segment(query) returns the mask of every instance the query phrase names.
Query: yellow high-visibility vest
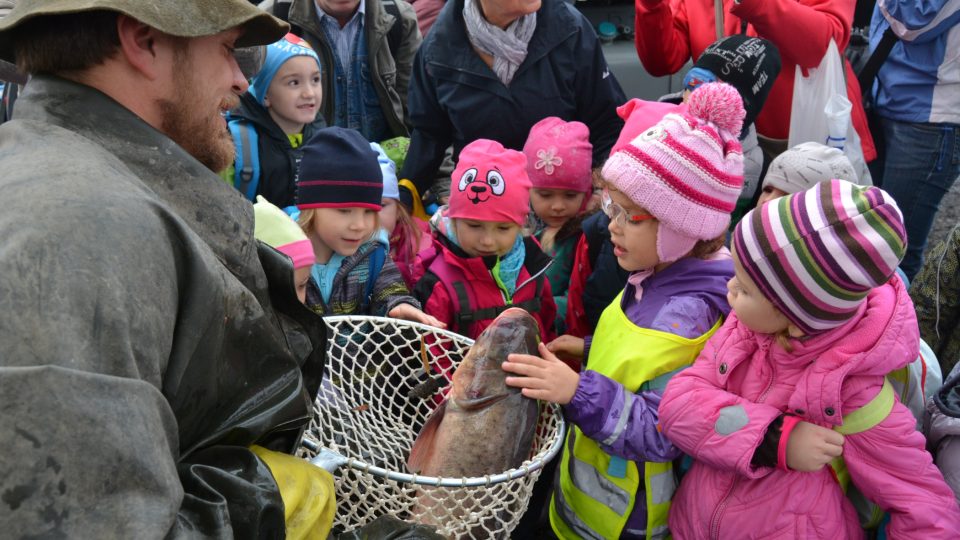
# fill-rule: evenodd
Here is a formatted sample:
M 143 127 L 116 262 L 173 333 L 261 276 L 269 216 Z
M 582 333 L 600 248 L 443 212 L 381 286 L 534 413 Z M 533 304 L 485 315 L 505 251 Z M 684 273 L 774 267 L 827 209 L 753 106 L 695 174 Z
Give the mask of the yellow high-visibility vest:
M 575 425 L 569 432 L 560 466 L 561 470 L 550 508 L 551 525 L 560 539 L 596 538 L 603 539 L 619 538 L 634 507 L 636 495 L 641 479 L 636 463 L 605 453 L 597 442 L 587 437 Z M 723 324 L 721 319 L 705 334 L 695 339 L 689 339 L 668 333 L 639 327 L 630 321 L 621 308 L 622 292 L 602 313 L 591 346 L 587 368 L 623 384 L 628 391 L 618 430 L 611 437 L 610 443 L 617 439 L 626 427 L 626 420 L 636 391 L 662 390 L 674 373 L 692 364 L 708 339 Z M 646 539 L 668 538 L 667 518 L 672 497 L 677 485 L 671 463 L 645 462 L 643 480 L 647 510 Z

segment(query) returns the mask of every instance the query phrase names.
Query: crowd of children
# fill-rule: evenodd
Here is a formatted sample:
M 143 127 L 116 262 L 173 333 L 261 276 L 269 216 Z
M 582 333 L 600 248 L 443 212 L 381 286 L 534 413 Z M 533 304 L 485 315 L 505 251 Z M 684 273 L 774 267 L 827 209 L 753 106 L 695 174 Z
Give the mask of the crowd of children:
M 861 538 L 866 528 L 893 537 L 956 538 L 960 533 L 959 370 L 940 388 L 940 368 L 920 332 L 905 278 L 897 272 L 907 241 L 900 210 L 882 189 L 860 185 L 850 162 L 840 150 L 811 142 L 792 147 L 761 167 L 751 127 L 770 85 L 751 85 L 743 71 L 764 71 L 771 82 L 779 69 L 779 57 L 767 41 L 735 35 L 718 42 L 692 71 L 680 104 L 631 101 L 618 110 L 626 125 L 602 170 L 591 170 L 592 149 L 586 125 L 549 116 L 532 127 L 522 152 L 480 138 L 462 149 L 452 175 L 449 200 L 426 222 L 400 204 L 397 171 L 408 144 L 402 139 L 370 144 L 355 130 L 316 127 L 310 120 L 319 101 L 315 53 L 291 36 L 273 45 L 232 128 L 238 143 L 237 162 L 223 176 L 256 202 L 257 237 L 292 258 L 299 299 L 318 314 L 366 314 L 405 319 L 444 328 L 475 339 L 502 310 L 519 306 L 534 315 L 541 327 L 540 355 L 513 355 L 505 365 L 509 382 L 529 397 L 559 403 L 571 427 L 546 498 L 533 501 L 554 535 L 561 538 Z M 925 329 L 952 344 L 933 343 L 948 371 L 956 361 L 954 310 L 956 295 L 941 302 L 938 289 L 935 320 Z M 253 126 L 261 145 L 290 159 L 260 159 L 253 185 L 243 172 L 251 167 L 243 147 L 244 122 Z M 937 269 L 920 275 L 925 291 L 957 276 L 955 243 L 936 259 Z M 729 48 L 750 49 L 749 65 L 732 74 L 719 63 Z M 591 198 L 599 198 L 600 212 L 589 212 Z M 744 189 L 744 175 L 761 184 Z M 941 272 L 947 254 L 955 264 Z

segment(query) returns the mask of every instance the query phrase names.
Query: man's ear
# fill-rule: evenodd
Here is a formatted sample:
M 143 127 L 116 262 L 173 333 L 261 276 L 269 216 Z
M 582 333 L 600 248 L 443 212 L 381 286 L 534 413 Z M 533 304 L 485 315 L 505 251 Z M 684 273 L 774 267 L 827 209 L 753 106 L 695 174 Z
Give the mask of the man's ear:
M 154 28 L 128 16 L 121 14 L 117 17 L 117 28 L 121 52 L 129 65 L 149 80 L 155 80 L 159 77 L 158 54 L 158 42 L 167 36 L 162 36 L 160 32 Z

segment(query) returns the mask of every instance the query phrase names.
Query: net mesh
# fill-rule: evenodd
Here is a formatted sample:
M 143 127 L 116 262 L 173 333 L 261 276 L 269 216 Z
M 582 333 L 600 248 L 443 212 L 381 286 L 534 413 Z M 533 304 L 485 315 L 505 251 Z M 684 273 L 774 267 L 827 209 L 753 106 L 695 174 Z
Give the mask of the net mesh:
M 517 470 L 492 472 L 481 480 L 445 479 L 439 487 L 434 479 L 400 477 L 407 475 L 406 461 L 414 441 L 426 419 L 441 400 L 443 388 L 473 341 L 449 332 L 401 320 L 356 316 L 325 317 L 328 330 L 327 368 L 300 454 L 307 459 L 315 456 L 317 447 L 333 451 L 351 460 L 334 473 L 337 492 L 337 513 L 333 531 L 337 533 L 358 528 L 385 514 L 437 527 L 437 532 L 449 538 L 506 538 L 516 526 L 527 506 L 535 482 L 541 473 L 539 467 L 557 452 L 564 430 L 559 406 L 543 403 L 530 456 Z

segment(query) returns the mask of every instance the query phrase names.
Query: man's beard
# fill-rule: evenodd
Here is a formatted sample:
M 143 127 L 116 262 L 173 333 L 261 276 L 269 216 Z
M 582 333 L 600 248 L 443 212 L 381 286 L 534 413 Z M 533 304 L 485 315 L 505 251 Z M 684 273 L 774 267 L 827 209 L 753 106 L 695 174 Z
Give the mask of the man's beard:
M 192 64 L 184 50 L 177 62 L 181 66 L 175 75 L 174 87 L 180 89 L 183 97 L 176 101 L 162 99 L 157 102 L 162 115 L 160 130 L 196 159 L 212 171 L 218 173 L 226 169 L 235 160 L 235 148 L 230 133 L 218 117 L 210 116 L 222 110 L 230 110 L 239 105 L 239 98 L 232 94 L 222 100 L 217 111 L 203 111 L 198 100 L 190 98 L 201 88 L 203 83 L 187 74 L 192 73 Z
M 194 110 L 183 102 L 161 100 L 159 103 L 162 114 L 161 131 L 213 172 L 224 171 L 235 159 L 235 150 L 231 135 L 219 121 L 211 121 L 211 117 L 203 112 Z M 224 103 L 226 109 L 232 109 L 237 103 Z

